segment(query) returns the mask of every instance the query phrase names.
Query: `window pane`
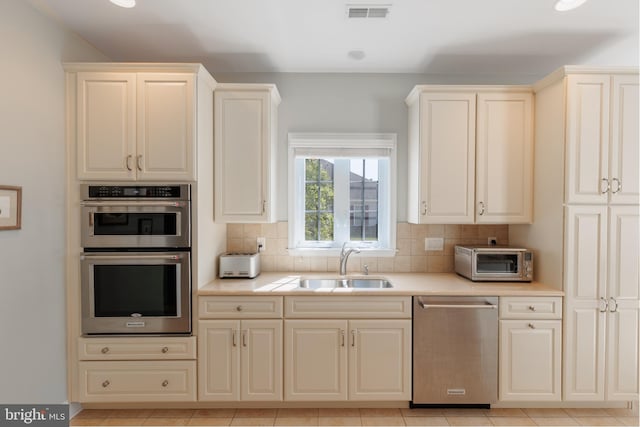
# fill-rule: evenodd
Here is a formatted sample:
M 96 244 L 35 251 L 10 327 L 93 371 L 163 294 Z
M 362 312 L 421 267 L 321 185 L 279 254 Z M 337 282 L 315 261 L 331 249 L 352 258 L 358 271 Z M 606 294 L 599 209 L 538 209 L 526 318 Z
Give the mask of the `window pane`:
M 353 159 L 350 163 L 350 239 L 353 241 L 378 241 L 378 210 L 379 188 L 378 159 Z
M 305 240 L 310 241 L 332 241 L 334 238 L 334 232 L 333 228 L 334 220 L 334 187 L 333 174 L 334 166 L 333 159 L 305 159 L 305 231 Z

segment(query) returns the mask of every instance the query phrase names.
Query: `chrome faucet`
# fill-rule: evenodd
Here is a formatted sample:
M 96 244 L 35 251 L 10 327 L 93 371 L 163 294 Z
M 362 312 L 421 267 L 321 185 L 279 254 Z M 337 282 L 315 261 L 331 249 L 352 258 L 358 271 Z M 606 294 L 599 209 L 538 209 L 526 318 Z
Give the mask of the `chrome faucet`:
M 340 255 L 340 261 L 339 274 L 342 276 L 346 275 L 348 257 L 354 252 L 356 253 L 360 253 L 360 250 L 358 248 L 354 248 L 346 249 L 346 246 L 347 242 L 345 242 L 342 247 Z

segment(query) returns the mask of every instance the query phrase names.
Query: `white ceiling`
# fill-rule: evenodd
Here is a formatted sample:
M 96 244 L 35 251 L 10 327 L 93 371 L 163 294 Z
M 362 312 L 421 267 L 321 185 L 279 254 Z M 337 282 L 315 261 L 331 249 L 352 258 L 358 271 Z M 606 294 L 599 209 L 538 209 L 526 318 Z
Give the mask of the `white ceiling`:
M 588 0 L 581 8 L 560 14 L 553 9 L 555 0 L 382 0 L 375 1 L 349 0 L 138 0 L 135 9 L 125 9 L 114 6 L 107 0 L 29 0 L 38 8 L 51 15 L 84 38 L 114 61 L 191 61 L 204 63 L 211 72 L 362 72 L 450 74 L 520 74 L 543 75 L 564 64 L 638 65 L 639 0 Z M 346 19 L 346 4 L 391 4 L 391 13 L 387 19 L 351 20 Z M 348 50 L 363 50 L 367 56 L 359 61 L 347 57 Z

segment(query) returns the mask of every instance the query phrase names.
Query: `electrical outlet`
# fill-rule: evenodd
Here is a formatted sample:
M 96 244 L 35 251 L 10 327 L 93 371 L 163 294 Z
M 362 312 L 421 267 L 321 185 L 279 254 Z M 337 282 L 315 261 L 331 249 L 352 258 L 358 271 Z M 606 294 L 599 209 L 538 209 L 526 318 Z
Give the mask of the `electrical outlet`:
M 265 237 L 257 237 L 257 252 L 264 252 L 266 249 L 266 241 Z
M 488 244 L 490 246 L 496 246 L 497 244 L 497 238 L 495 237 L 488 237 L 487 245 Z
M 444 239 L 442 238 L 425 238 L 425 251 L 442 251 L 444 248 Z

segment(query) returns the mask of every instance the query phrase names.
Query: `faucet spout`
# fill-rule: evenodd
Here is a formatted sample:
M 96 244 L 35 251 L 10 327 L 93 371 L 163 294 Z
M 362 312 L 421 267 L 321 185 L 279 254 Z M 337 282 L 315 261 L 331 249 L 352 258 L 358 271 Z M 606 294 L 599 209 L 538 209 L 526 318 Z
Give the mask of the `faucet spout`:
M 342 276 L 346 275 L 348 259 L 352 252 L 353 253 L 360 253 L 360 250 L 357 248 L 352 248 L 346 249 L 346 246 L 347 242 L 345 242 L 342 247 L 340 255 L 340 259 L 339 274 Z

